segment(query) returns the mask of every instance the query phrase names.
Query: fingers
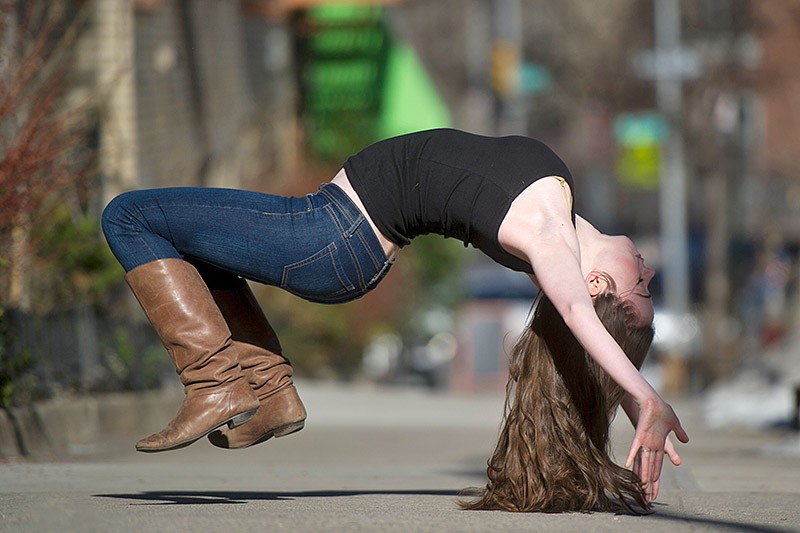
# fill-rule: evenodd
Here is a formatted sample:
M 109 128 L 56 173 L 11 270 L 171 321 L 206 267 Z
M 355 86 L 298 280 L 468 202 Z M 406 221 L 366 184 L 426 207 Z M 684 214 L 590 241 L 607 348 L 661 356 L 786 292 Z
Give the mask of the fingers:
M 663 450 L 659 450 L 650 453 L 653 455 L 653 463 L 652 474 L 651 478 L 654 482 L 658 482 L 660 480 L 660 476 L 663 464 L 664 456 L 665 454 Z
M 674 431 L 676 435 L 680 442 L 684 443 L 684 444 L 689 442 L 689 437 L 688 435 L 679 423 L 678 424 Z
M 625 463 L 625 468 L 630 468 L 631 466 L 637 458 L 639 453 L 640 447 L 639 443 L 635 439 L 630 449 L 629 454 Z
M 652 501 L 656 499 L 660 489 L 660 480 L 665 456 L 668 456 L 672 462 L 676 466 L 681 464 L 681 460 L 669 439 L 666 439 L 664 450 L 651 450 L 644 447 L 640 447 L 633 463 L 633 472 L 640 478 L 647 502 Z
M 649 450 L 646 455 L 647 459 L 647 469 L 649 473 L 647 485 L 648 491 L 648 500 L 652 501 L 653 497 L 653 487 L 658 478 L 659 473 L 656 468 L 657 457 L 659 452 L 655 450 Z
M 660 477 L 663 464 L 664 453 L 661 449 L 651 454 L 653 455 L 653 462 L 651 478 L 650 495 L 650 502 L 656 499 L 659 491 L 660 483 Z
M 673 450 L 672 453 L 668 453 L 668 458 L 669 456 L 670 460 L 674 466 L 679 466 L 683 463 L 679 455 Z
M 640 477 L 645 494 L 648 500 L 650 499 L 651 491 L 651 483 L 653 479 L 652 472 L 652 461 L 651 456 L 655 454 L 649 449 L 642 447 L 640 450 L 640 454 L 641 468 Z
M 652 501 L 657 498 L 660 486 L 660 476 L 664 458 L 665 452 L 661 450 L 651 450 L 642 446 L 634 462 L 634 473 L 638 475 L 641 481 L 645 496 L 647 501 Z
M 665 444 L 665 452 L 674 466 L 680 466 L 682 462 L 680 457 L 674 447 L 670 439 L 668 437 Z

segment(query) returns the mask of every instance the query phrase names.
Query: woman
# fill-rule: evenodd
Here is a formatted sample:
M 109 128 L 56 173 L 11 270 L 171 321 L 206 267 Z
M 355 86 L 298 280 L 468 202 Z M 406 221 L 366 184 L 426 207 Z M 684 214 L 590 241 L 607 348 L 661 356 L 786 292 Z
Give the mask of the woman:
M 637 324 L 650 325 L 653 313 L 647 286 L 653 275 L 628 238 L 605 236 L 572 212 L 573 180 L 565 164 L 543 143 L 520 136 L 490 138 L 453 130 L 430 130 L 378 142 L 347 160 L 342 170 L 315 194 L 297 199 L 236 190 L 181 188 L 129 192 L 114 199 L 103 213 L 103 227 L 110 247 L 126 271 L 126 279 L 172 357 L 186 390 L 185 402 L 168 428 L 137 443 L 138 450 L 150 452 L 181 448 L 207 435 L 216 446 L 245 447 L 301 429 L 306 415 L 291 381 L 291 367 L 281 354 L 280 345 L 242 278 L 279 286 L 312 302 L 331 303 L 350 301 L 375 287 L 389 270 L 399 249 L 417 235 L 434 232 L 472 245 L 506 267 L 528 273 L 552 303 L 561 320 L 584 350 L 625 392 L 623 403 L 637 426 L 626 466 L 642 451 L 641 480 L 649 497 L 655 497 L 660 471 L 670 431 L 685 443 L 688 439 L 673 411 L 645 380 L 598 318 L 591 297 L 613 292 L 612 281 L 621 290 L 616 294 L 633 310 Z

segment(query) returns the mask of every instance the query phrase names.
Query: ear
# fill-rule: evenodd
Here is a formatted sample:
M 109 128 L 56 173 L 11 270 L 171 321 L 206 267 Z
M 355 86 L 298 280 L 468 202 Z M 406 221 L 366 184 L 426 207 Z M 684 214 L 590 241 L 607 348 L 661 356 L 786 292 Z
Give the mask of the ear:
M 587 286 L 590 296 L 594 297 L 604 293 L 610 290 L 608 280 L 605 275 L 597 271 L 591 271 L 586 279 Z

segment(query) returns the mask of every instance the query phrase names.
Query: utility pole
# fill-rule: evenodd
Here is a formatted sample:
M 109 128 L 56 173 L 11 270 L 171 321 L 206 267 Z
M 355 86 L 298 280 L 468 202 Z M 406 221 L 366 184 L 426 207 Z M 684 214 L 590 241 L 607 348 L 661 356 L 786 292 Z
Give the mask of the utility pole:
M 461 107 L 461 114 L 465 129 L 479 133 L 483 132 L 494 133 L 493 126 L 495 98 L 491 85 L 487 80 L 491 69 L 492 28 L 491 19 L 492 10 L 489 0 L 468 0 L 465 13 L 465 67 L 467 82 L 467 92 Z
M 664 298 L 667 311 L 674 317 L 681 320 L 688 314 L 689 306 L 688 240 L 686 198 L 687 182 L 682 125 L 683 103 L 682 87 L 686 69 L 682 64 L 688 58 L 681 48 L 681 23 L 680 0 L 654 0 L 656 70 L 655 74 L 657 106 L 669 124 L 669 133 L 663 147 L 660 204 L 660 216 Z M 683 347 L 675 343 L 664 356 L 665 388 L 674 392 L 684 389 L 686 385 L 686 354 Z
M 106 0 L 91 4 L 95 42 L 92 50 L 95 54 L 96 82 L 104 96 L 102 103 L 103 122 L 100 134 L 98 153 L 100 172 L 104 175 L 103 192 L 104 204 L 119 193 L 140 186 L 138 167 L 138 144 L 136 136 L 136 108 L 134 50 L 134 27 L 135 17 L 130 2 L 126 0 Z
M 503 135 L 527 133 L 527 121 L 525 105 L 521 92 L 520 81 L 520 74 L 522 63 L 522 44 L 523 40 L 522 11 L 520 0 L 492 0 L 492 74 L 494 90 L 497 96 L 497 133 Z

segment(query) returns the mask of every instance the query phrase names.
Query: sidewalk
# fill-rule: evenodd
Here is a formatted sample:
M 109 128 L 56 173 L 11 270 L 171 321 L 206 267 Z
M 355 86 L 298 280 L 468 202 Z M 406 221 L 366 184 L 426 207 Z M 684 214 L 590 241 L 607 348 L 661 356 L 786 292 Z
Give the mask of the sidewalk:
M 162 420 L 150 420 L 140 432 L 109 431 L 93 442 L 72 445 L 70 456 L 58 460 L 14 461 L 0 465 L 0 531 L 187 531 L 191 530 L 327 532 L 334 531 L 419 531 L 442 532 L 487 531 L 763 531 L 800 531 L 800 444 L 787 434 L 704 428 L 696 398 L 672 401 L 693 441 L 687 446 L 678 446 L 685 465 L 665 468 L 661 492 L 654 515 L 642 517 L 602 513 L 550 515 L 460 511 L 456 504 L 460 489 L 482 485 L 486 461 L 494 445 L 503 399 L 499 396 L 450 396 L 415 390 L 305 383 L 298 385 L 310 412 L 307 428 L 300 433 L 242 451 L 217 450 L 204 441 L 180 451 L 143 455 L 132 450 L 135 440 L 173 415 L 174 405 L 151 398 L 129 405 L 148 406 L 128 418 L 142 420 L 144 412 L 157 413 Z M 616 457 L 624 457 L 632 432 L 621 418 L 614 427 Z M 61 417 L 64 426 L 73 422 Z M 116 397 L 117 409 L 124 402 Z

